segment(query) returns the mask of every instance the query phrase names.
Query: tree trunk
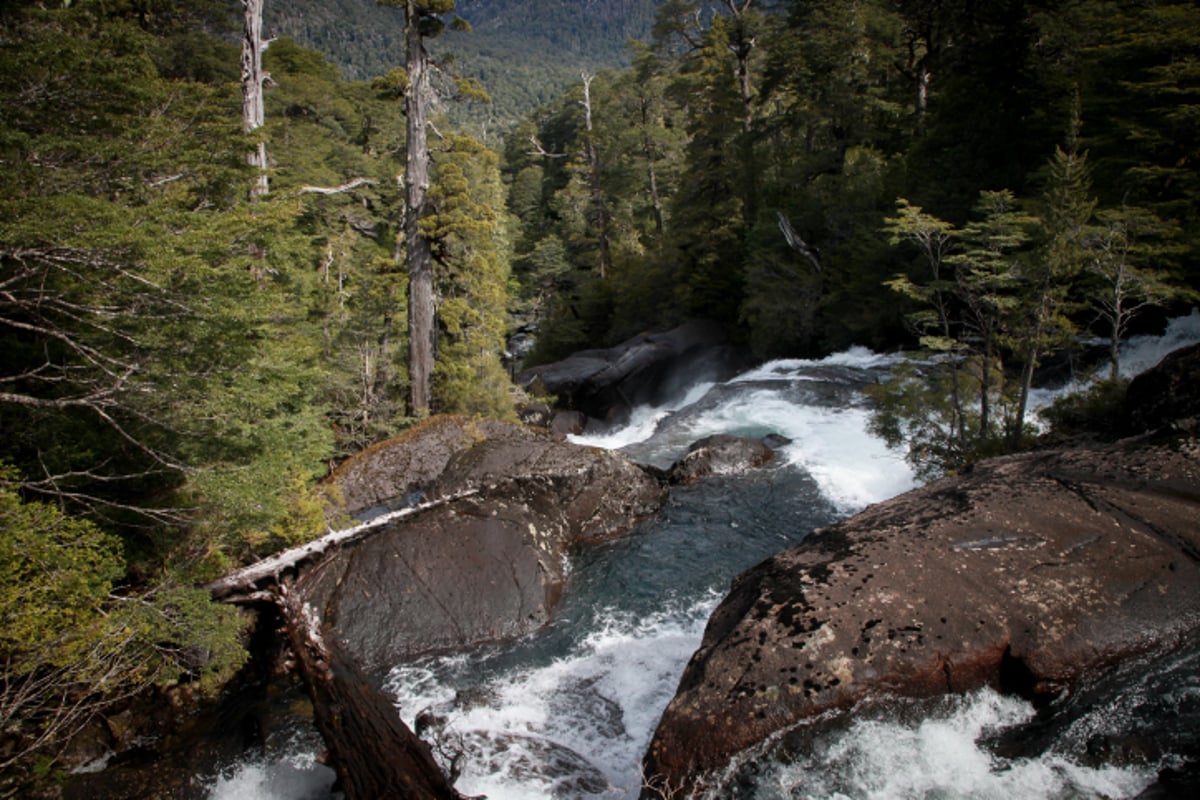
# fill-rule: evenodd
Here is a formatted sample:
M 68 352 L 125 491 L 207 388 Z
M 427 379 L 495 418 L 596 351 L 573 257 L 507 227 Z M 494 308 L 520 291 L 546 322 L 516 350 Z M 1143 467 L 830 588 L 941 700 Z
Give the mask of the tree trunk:
M 743 219 L 748 228 L 756 218 L 758 197 L 757 176 L 754 162 L 753 143 L 754 118 L 753 109 L 754 96 L 750 60 L 757 43 L 756 36 L 748 29 L 749 23 L 746 18 L 746 14 L 753 0 L 744 0 L 740 4 L 729 0 L 728 5 L 734 18 L 734 35 L 729 47 L 736 60 L 736 72 L 742 108 L 742 120 L 741 155 L 744 186 Z
M 647 161 L 648 169 L 649 193 L 652 206 L 656 233 L 661 235 L 664 231 L 664 218 L 656 171 L 656 156 L 648 133 L 651 121 L 649 101 L 643 96 L 640 103 L 643 154 Z
M 984 335 L 983 351 L 981 356 L 980 377 L 980 414 L 978 436 L 980 442 L 986 442 L 990 437 L 991 414 L 990 401 L 990 395 L 992 360 L 993 355 L 991 334 L 989 332 Z
M 588 166 L 589 187 L 591 192 L 599 250 L 599 272 L 601 279 L 606 278 L 610 271 L 611 265 L 609 222 L 609 216 L 600 181 L 601 173 L 599 158 L 594 139 L 590 86 L 594 76 L 582 74 L 584 98 L 582 104 L 585 110 L 585 129 L 587 134 L 586 155 Z
M 299 584 L 283 596 L 281 606 L 285 619 L 288 638 L 311 696 L 316 722 L 329 750 L 330 759 L 338 775 L 341 789 L 348 800 L 456 800 L 460 798 L 432 757 L 430 748 L 405 725 L 387 695 L 375 688 L 353 658 L 344 649 L 329 627 L 317 620 L 303 600 L 303 589 Z
M 244 0 L 244 26 L 241 57 L 241 79 L 243 98 L 243 131 L 249 134 L 262 127 L 265 122 L 263 94 L 264 74 L 262 68 L 262 53 L 265 48 L 262 36 L 263 0 Z M 247 155 L 247 163 L 258 171 L 250 193 L 251 199 L 268 194 L 268 161 L 265 141 L 259 141 L 254 151 Z
M 420 232 L 419 223 L 428 214 L 426 194 L 429 186 L 430 158 L 427 142 L 426 101 L 430 91 L 429 63 L 420 29 L 420 14 L 413 0 L 406 2 L 406 67 L 410 82 L 405 101 L 407 131 L 406 200 L 404 226 L 409 281 L 408 314 L 410 392 L 409 411 L 414 416 L 425 416 L 430 412 L 432 401 L 432 376 L 436 354 L 435 304 L 431 242 Z
M 1020 388 L 1017 407 L 1010 432 L 1010 446 L 1014 449 L 1019 449 L 1022 444 L 1024 435 L 1024 420 L 1028 412 L 1029 399 L 1034 374 L 1040 354 L 1036 344 L 1032 344 L 1026 355 L 1026 360 L 1022 368 Z

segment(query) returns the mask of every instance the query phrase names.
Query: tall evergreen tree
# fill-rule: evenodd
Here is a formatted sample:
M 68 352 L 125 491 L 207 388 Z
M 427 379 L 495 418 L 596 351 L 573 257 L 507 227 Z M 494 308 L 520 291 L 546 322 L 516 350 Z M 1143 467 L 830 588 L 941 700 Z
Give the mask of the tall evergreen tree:
M 467 413 L 497 417 L 510 417 L 512 410 L 509 382 L 501 360 L 505 339 L 509 252 L 497 155 L 475 140 L 458 134 L 444 140 L 434 161 L 435 177 L 429 195 L 433 212 L 422 224 L 439 267 L 439 358 L 434 375 L 434 395 L 438 408 L 448 413 Z
M 430 243 L 421 230 L 421 222 L 430 212 L 426 196 L 430 179 L 430 156 L 428 144 L 428 110 L 431 97 L 431 60 L 425 41 L 441 33 L 445 26 L 439 15 L 454 11 L 455 0 L 379 0 L 379 4 L 402 7 L 405 20 L 405 69 L 407 73 L 405 112 L 407 123 L 405 186 L 406 190 L 403 250 L 397 247 L 397 260 L 404 259 L 408 275 L 409 409 L 414 417 L 429 414 L 432 402 L 432 379 L 436 356 L 436 307 L 432 253 Z

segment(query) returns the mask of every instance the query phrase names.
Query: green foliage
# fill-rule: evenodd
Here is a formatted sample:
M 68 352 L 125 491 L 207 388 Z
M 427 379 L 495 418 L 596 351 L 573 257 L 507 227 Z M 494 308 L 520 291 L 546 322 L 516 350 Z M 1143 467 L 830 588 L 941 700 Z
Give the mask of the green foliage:
M 983 430 L 978 407 L 965 404 L 961 398 L 979 396 L 986 386 L 981 379 L 985 365 L 980 357 L 974 356 L 963 360 L 910 361 L 897 367 L 887 381 L 867 387 L 866 392 L 874 404 L 869 429 L 892 447 L 905 449 L 906 459 L 922 479 L 929 479 L 960 472 L 979 460 L 997 453 L 1000 429 L 994 417 Z M 998 401 L 994 368 L 987 383 L 993 404 Z
M 1094 224 L 1086 230 L 1082 288 L 1086 302 L 1106 328 L 1111 340 L 1109 379 L 1114 381 L 1119 375 L 1120 342 L 1128 333 L 1136 317 L 1149 307 L 1160 306 L 1172 299 L 1196 300 L 1199 296 L 1194 288 L 1182 286 L 1171 281 L 1166 270 L 1152 268 L 1148 264 L 1169 259 L 1179 249 L 1178 232 L 1173 225 L 1147 209 L 1124 206 L 1098 211 Z
M 13 662 L 10 669 L 20 676 L 34 671 L 44 662 L 60 668 L 82 658 L 87 645 L 76 638 L 103 621 L 102 610 L 114 581 L 123 575 L 123 563 L 119 539 L 104 533 L 89 521 L 72 519 L 45 503 L 23 503 L 15 491 L 0 487 L 0 583 L 5 589 L 0 595 L 0 651 Z
M 1006 345 L 1028 343 L 1016 334 L 1017 320 L 1031 293 L 1048 292 L 1046 280 L 1029 282 L 1027 266 L 1032 255 L 1027 249 L 1035 219 L 1019 210 L 1010 191 L 982 192 L 976 208 L 978 218 L 959 229 L 901 198 L 897 203 L 898 215 L 886 219 L 884 230 L 894 242 L 916 247 L 920 280 L 902 273 L 886 283 L 893 290 L 919 305 L 907 318 L 933 362 L 923 371 L 907 371 L 876 393 L 875 429 L 894 445 L 907 442 L 909 459 L 922 473 L 956 471 L 980 456 L 997 452 L 1001 417 L 997 410 L 1011 403 L 1002 364 Z M 1008 420 L 1010 429 L 1023 431 L 1026 384 L 1021 386 L 1015 418 Z
M 0 689 L 31 700 L 20 708 L 5 700 L 5 767 L 52 746 L 98 710 L 148 685 L 185 681 L 207 688 L 227 677 L 242 661 L 240 616 L 191 586 L 237 564 L 323 533 L 335 502 L 316 485 L 331 459 L 395 432 L 409 421 L 401 415 L 405 279 L 395 270 L 396 223 L 402 201 L 395 179 L 403 164 L 403 121 L 388 96 L 403 88 L 400 74 L 387 85 L 346 84 L 321 56 L 281 37 L 268 50 L 267 124 L 261 131 L 271 157 L 271 194 L 251 200 L 246 138 L 241 131 L 236 50 L 202 33 L 211 3 L 78 3 L 47 9 L 36 3 L 0 11 L 0 198 L 0 353 L 0 459 L 15 466 L 0 475 L 0 566 L 11 590 L 0 601 L 0 661 L 8 665 Z M 447 188 L 439 232 L 447 262 L 444 290 L 457 303 L 447 315 L 443 368 L 457 407 L 490 413 L 507 411 L 507 380 L 500 365 L 507 283 L 502 204 L 494 154 L 456 144 L 438 181 Z
M 439 36 L 429 43 L 436 62 L 447 64 L 453 57 L 455 72 L 484 86 L 492 104 L 462 104 L 447 112 L 454 124 L 488 143 L 525 115 L 560 96 L 579 76 L 581 69 L 593 72 L 628 65 L 626 43 L 633 38 L 645 38 L 651 28 L 656 0 L 606 0 L 588 3 L 584 9 L 570 3 L 543 3 L 538 0 L 475 0 L 449 4 L 449 12 L 436 11 L 451 30 L 449 35 Z M 348 79 L 368 80 L 388 72 L 400 59 L 403 48 L 403 3 L 376 4 L 375 0 L 291 0 L 286 3 L 267 3 L 264 12 L 265 28 L 274 35 L 288 36 L 325 54 Z M 454 35 L 469 30 L 472 36 Z
M 1114 439 L 1122 433 L 1122 407 L 1128 384 L 1124 379 L 1106 379 L 1094 382 L 1084 390 L 1063 395 L 1041 414 L 1050 427 L 1046 438 L 1051 441 L 1087 435 L 1098 436 L 1105 439 Z
M 440 267 L 437 282 L 441 300 L 438 313 L 440 326 L 439 359 L 434 375 L 434 390 L 437 407 L 444 412 L 506 417 L 512 415 L 511 385 L 501 362 L 506 326 L 505 310 L 509 275 L 502 188 L 497 155 L 469 137 L 455 136 L 446 141 L 435 157 L 435 178 L 427 197 L 435 210 L 420 224 L 433 243 L 434 256 Z
M 1195 95 L 1200 16 L 1194 3 L 1090 0 L 1059 4 L 834 0 L 828 3 L 728 4 L 661 2 L 652 44 L 621 50 L 630 33 L 650 33 L 654 3 L 631 0 L 576 4 L 418 2 L 426 34 L 439 33 L 457 8 L 477 33 L 437 38 L 437 61 L 453 46 L 462 80 L 444 82 L 443 94 L 495 100 L 471 120 L 490 136 L 510 125 L 502 159 L 438 117 L 425 235 L 432 241 L 440 306 L 435 392 L 442 409 L 485 414 L 511 413 L 502 355 L 508 310 L 540 326 L 535 359 L 551 359 L 703 314 L 725 322 L 762 357 L 817 354 L 851 344 L 920 344 L 936 354 L 876 389 L 877 429 L 930 473 L 960 469 L 982 455 L 1023 444 L 1027 389 L 1038 361 L 1099 318 L 1096 333 L 1130 331 L 1143 307 L 1195 297 L 1199 244 Z M 397 269 L 406 134 L 398 103 L 410 86 L 402 68 L 404 10 L 361 0 L 266 5 L 271 44 L 266 102 L 271 194 L 250 202 L 235 47 L 212 35 L 234 22 L 222 0 L 79 2 L 11 4 L 0 11 L 0 401 L 0 458 L 18 468 L 0 478 L 3 507 L 22 537 L 0 568 L 29 570 L 20 553 L 71 540 L 45 556 L 63 590 L 27 600 L 39 618 L 8 607 L 6 648 L 40 640 L 20 680 L 46 675 L 75 686 L 87 664 L 114 664 L 112 687 L 222 676 L 238 661 L 237 622 L 182 586 L 321 531 L 328 503 L 314 484 L 329 462 L 405 427 L 407 276 Z M 356 84 L 304 43 L 329 53 Z M 44 707 L 21 730 L 37 732 Z
M 590 4 L 586 16 L 571 6 L 530 8 L 527 0 L 493 0 L 457 4 L 477 32 L 472 37 L 442 37 L 463 74 L 479 78 L 496 100 L 486 131 L 504 130 L 514 103 L 543 106 L 507 140 L 505 170 L 513 185 L 515 265 L 526 312 L 540 316 L 547 350 L 564 351 L 567 341 L 592 345 L 698 313 L 734 322 L 760 354 L 814 353 L 855 342 L 883 346 L 896 340 L 904 310 L 876 291 L 880 282 L 910 266 L 908 247 L 888 249 L 877 238 L 881 223 L 902 196 L 938 219 L 964 226 L 981 191 L 1008 187 L 1028 210 L 1048 180 L 1044 165 L 1059 142 L 1073 158 L 1087 151 L 1094 197 L 1111 209 L 1125 201 L 1177 226 L 1178 249 L 1159 251 L 1154 265 L 1177 285 L 1194 284 L 1196 213 L 1194 91 L 1200 13 L 1193 3 L 1090 0 L 1060 4 L 1000 3 L 981 8 L 961 0 L 749 4 L 655 3 L 620 0 Z M 596 78 L 594 130 L 584 137 L 577 94 L 554 101 L 583 71 L 599 72 L 590 56 L 614 41 L 587 28 L 598 21 L 653 39 L 632 49 L 633 70 Z M 587 275 L 595 266 L 595 225 L 580 159 L 587 144 L 599 152 L 601 193 L 611 218 L 612 273 L 622 279 L 602 288 Z M 1073 298 L 1052 299 L 1064 312 L 1045 317 L 1034 304 L 1006 311 L 1013 336 L 1058 320 L 1034 337 L 1041 352 L 1082 321 Z M 377 38 L 396 26 L 374 21 L 375 8 L 295 11 L 292 26 L 328 13 L 363 19 Z M 819 281 L 806 258 L 775 237 L 780 213 L 822 265 Z M 1039 360 L 1029 348 L 1008 354 L 1015 365 Z M 344 26 L 315 25 L 326 36 L 345 35 Z M 1044 260 L 1021 264 L 1025 282 Z M 540 54 L 535 65 L 513 55 L 521 50 Z M 658 203 L 647 187 L 653 167 Z M 372 46 L 375 53 L 395 53 L 396 46 Z
M 48 504 L 22 501 L 14 490 L 0 486 L 0 662 L 0 734 L 5 744 L 0 773 L 36 755 L 44 766 L 54 763 L 55 747 L 103 709 L 143 687 L 189 681 L 207 692 L 227 680 L 246 658 L 240 643 L 246 620 L 232 607 L 213 605 L 205 591 L 169 584 L 138 594 L 115 591 L 115 582 L 125 574 L 120 542 L 87 520 L 73 519 Z

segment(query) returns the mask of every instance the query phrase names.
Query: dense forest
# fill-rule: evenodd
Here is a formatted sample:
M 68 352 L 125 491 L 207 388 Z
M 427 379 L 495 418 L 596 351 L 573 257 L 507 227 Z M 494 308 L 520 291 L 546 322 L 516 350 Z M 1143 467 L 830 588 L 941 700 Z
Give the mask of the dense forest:
M 442 61 L 453 61 L 456 73 L 484 82 L 493 99 L 490 104 L 466 106 L 447 104 L 441 109 L 464 129 L 489 142 L 529 112 L 559 97 L 571 83 L 578 82 L 581 72 L 626 67 L 630 57 L 625 45 L 632 39 L 647 39 L 654 20 L 654 10 L 659 0 L 458 0 L 454 11 L 469 23 L 475 35 L 448 37 L 431 42 L 431 48 Z M 403 18 L 397 9 L 377 4 L 374 0 L 293 0 L 268 4 L 263 13 L 267 36 L 287 36 L 326 55 L 349 80 L 365 80 L 384 73 L 404 59 Z
M 504 338 L 519 326 L 537 333 L 531 360 L 547 360 L 699 316 L 723 323 L 760 358 L 821 355 L 854 344 L 938 353 L 879 389 L 878 432 L 910 447 L 930 472 L 957 469 L 979 455 L 1027 445 L 1026 395 L 1036 366 L 1084 337 L 1125 332 L 1200 288 L 1200 10 L 1193 2 L 888 0 L 663 2 L 626 70 L 574 71 L 569 89 L 510 126 L 497 150 L 465 133 L 446 110 L 521 91 L 524 73 L 502 69 L 535 5 L 553 31 L 569 3 L 510 3 L 465 33 L 448 24 L 452 0 L 415 3 L 431 57 L 428 185 L 417 211 L 407 193 L 415 76 L 406 64 L 403 8 L 379 8 L 396 20 L 395 37 L 338 61 L 363 64 L 349 81 L 327 56 L 281 36 L 264 49 L 262 124 L 247 125 L 242 4 L 215 0 L 28 0 L 0 9 L 0 565 L 5 577 L 0 593 L 0 767 L 9 788 L 52 772 L 61 743 L 100 710 L 153 686 L 217 687 L 243 663 L 243 617 L 194 588 L 208 579 L 337 524 L 337 502 L 319 483 L 331 464 L 412 424 L 408 315 L 411 254 L 418 241 L 429 250 L 437 321 L 430 411 L 505 416 L 514 414 Z M 470 82 L 440 55 L 466 39 L 497 60 Z M 543 47 L 571 47 L 566 21 Z M 264 0 L 268 19 L 298 5 Z

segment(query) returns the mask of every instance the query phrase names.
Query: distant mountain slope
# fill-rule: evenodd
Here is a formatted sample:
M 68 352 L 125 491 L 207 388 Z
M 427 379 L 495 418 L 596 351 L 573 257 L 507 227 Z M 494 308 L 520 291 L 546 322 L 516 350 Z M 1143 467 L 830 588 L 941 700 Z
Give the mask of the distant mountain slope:
M 579 78 L 580 71 L 624 66 L 629 58 L 625 47 L 630 38 L 648 39 L 659 0 L 458 0 L 457 13 L 472 24 L 473 32 L 464 34 L 449 33 L 435 41 L 435 49 L 441 54 L 452 53 L 462 75 L 479 78 L 493 95 L 494 103 L 489 116 L 494 124 L 504 126 L 561 93 L 565 87 Z M 264 21 L 267 36 L 291 36 L 300 43 L 326 54 L 348 79 L 359 80 L 379 75 L 403 62 L 403 15 L 395 8 L 378 6 L 374 0 L 267 0 Z

